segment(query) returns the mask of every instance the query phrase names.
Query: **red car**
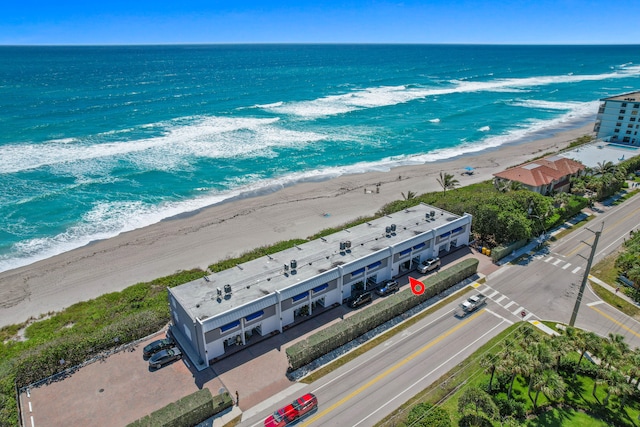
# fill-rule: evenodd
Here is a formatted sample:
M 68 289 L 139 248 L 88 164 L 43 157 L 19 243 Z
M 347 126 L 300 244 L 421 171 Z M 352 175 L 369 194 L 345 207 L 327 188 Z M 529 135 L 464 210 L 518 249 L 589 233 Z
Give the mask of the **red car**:
M 308 393 L 297 399 L 292 403 L 276 411 L 265 420 L 264 423 L 265 427 L 283 427 L 303 416 L 317 407 L 317 399 L 315 395 Z

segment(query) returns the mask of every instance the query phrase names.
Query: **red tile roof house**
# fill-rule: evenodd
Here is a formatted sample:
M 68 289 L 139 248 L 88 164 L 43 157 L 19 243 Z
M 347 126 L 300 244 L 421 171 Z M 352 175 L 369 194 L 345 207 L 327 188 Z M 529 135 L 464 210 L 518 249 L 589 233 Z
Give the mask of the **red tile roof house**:
M 494 174 L 494 183 L 497 187 L 501 182 L 506 181 L 518 182 L 528 189 L 544 195 L 548 195 L 558 192 L 568 192 L 570 189 L 570 178 L 579 176 L 584 173 L 586 168 L 582 163 L 560 156 L 557 155 L 540 159 Z

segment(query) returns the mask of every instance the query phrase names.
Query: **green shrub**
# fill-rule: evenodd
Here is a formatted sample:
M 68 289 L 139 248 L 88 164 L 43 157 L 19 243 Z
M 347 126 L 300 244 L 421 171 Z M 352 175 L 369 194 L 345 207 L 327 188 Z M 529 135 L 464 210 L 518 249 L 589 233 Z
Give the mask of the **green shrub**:
M 295 370 L 311 362 L 321 356 L 353 340 L 383 323 L 440 293 L 477 272 L 478 260 L 474 258 L 465 260 L 424 280 L 425 291 L 422 295 L 416 296 L 409 290 L 402 291 L 378 303 L 360 311 L 344 320 L 328 327 L 287 348 L 286 352 L 291 370 Z
M 204 388 L 164 407 L 128 425 L 128 427 L 172 427 L 193 426 L 232 406 L 232 400 L 228 393 L 213 398 L 209 389 Z

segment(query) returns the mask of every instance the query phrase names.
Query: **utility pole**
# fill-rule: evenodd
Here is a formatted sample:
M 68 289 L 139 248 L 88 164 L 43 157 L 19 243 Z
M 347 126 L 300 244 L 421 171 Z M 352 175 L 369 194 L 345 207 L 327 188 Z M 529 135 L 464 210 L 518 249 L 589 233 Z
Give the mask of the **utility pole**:
M 587 282 L 593 260 L 595 254 L 598 241 L 601 234 L 604 226 L 604 222 L 603 221 L 600 231 L 595 232 L 586 227 L 586 229 L 594 233 L 595 237 L 593 244 L 591 246 L 591 252 L 587 264 L 583 278 L 572 314 L 569 324 L 569 326 L 573 327 L 575 323 L 583 295 Z

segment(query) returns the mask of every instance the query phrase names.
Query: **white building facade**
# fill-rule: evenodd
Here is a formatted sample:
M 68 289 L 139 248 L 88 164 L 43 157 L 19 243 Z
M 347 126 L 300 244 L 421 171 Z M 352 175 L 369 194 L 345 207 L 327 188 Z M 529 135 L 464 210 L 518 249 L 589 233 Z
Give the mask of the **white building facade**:
M 425 259 L 443 255 L 469 243 L 472 216 L 468 214 L 460 216 L 421 203 L 416 206 L 265 257 L 260 258 L 168 290 L 172 322 L 171 331 L 196 367 L 202 369 L 226 353 L 231 346 L 250 344 L 252 339 L 281 332 L 301 318 L 343 303 L 355 293 L 372 289 L 387 280 L 401 276 L 413 270 Z
M 638 134 L 640 131 L 640 92 L 632 92 L 603 99 L 602 98 L 594 128 L 598 139 L 608 142 L 628 144 L 636 146 L 640 146 L 640 138 Z

